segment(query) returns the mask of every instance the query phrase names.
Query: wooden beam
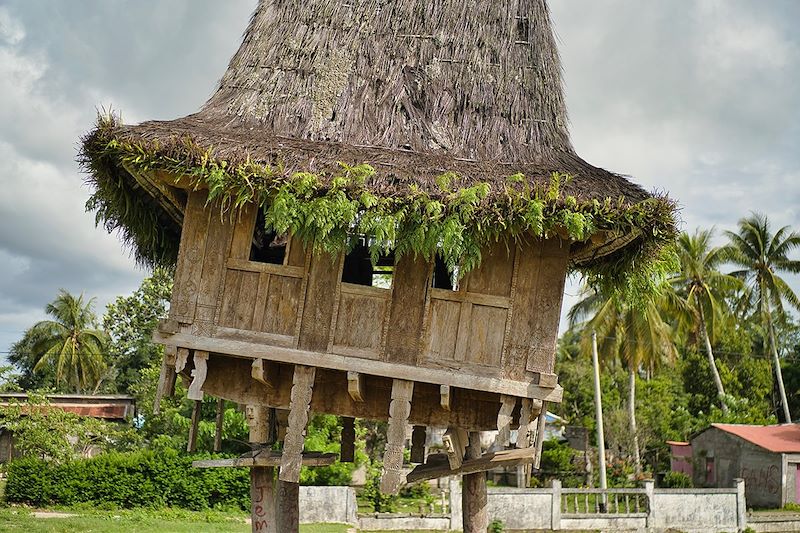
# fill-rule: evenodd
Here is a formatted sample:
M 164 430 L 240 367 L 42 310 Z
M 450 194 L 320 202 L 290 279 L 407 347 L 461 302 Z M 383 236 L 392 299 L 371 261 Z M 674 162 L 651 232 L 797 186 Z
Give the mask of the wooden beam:
M 531 448 L 504 450 L 485 454 L 477 459 L 466 459 L 458 469 L 451 469 L 446 454 L 433 454 L 428 456 L 426 464 L 417 466 L 407 477 L 407 482 L 412 483 L 418 481 L 456 475 L 487 471 L 497 468 L 513 467 L 520 464 L 528 464 L 533 462 L 535 450 L 532 446 Z
M 224 400 L 218 397 L 217 402 L 215 424 L 215 431 L 213 451 L 217 453 L 221 452 L 222 446 L 222 436 L 224 421 Z
M 451 407 L 451 389 L 449 385 L 440 385 L 440 404 L 442 408 L 446 411 L 450 411 Z
M 350 463 L 354 462 L 355 454 L 355 419 L 352 417 L 342 417 L 341 419 L 342 423 L 340 457 L 340 461 L 344 463 Z
M 468 443 L 468 433 L 462 428 L 450 426 L 446 431 L 442 438 L 451 470 L 458 470 L 462 465 Z
M 316 368 L 300 365 L 296 365 L 294 369 L 293 382 L 290 399 L 290 406 L 286 436 L 284 440 L 283 456 L 279 473 L 279 479 L 286 482 L 295 483 L 299 482 L 300 470 L 302 463 L 302 455 Z
M 530 382 L 460 373 L 449 369 L 418 367 L 375 360 L 370 360 L 333 354 L 275 346 L 269 346 L 269 355 L 271 360 L 285 363 L 319 367 L 345 371 L 354 371 L 366 374 L 419 382 L 448 385 L 454 387 L 513 395 L 517 397 L 537 398 L 557 403 L 561 401 L 563 394 L 563 387 L 546 388 Z M 174 343 L 181 346 L 250 359 L 263 357 L 265 346 L 236 340 L 194 336 L 186 333 L 179 333 L 170 337 L 165 337 L 156 332 L 153 337 L 157 342 Z
M 413 382 L 394 378 L 392 387 L 387 434 L 387 440 L 383 462 L 383 471 L 380 484 L 380 491 L 386 494 L 397 494 L 402 482 L 402 471 L 404 444 L 408 419 L 410 412 L 414 386 Z
M 207 374 L 207 365 L 209 354 L 207 351 L 195 350 L 193 359 L 194 363 L 194 368 L 191 373 L 193 377 L 191 384 L 187 392 L 187 398 L 198 401 L 203 399 L 203 394 L 202 387 L 205 381 Z
M 501 404 L 497 418 L 497 425 L 498 433 L 496 439 L 496 444 L 502 448 L 508 446 L 510 443 L 511 431 L 512 415 L 517 403 L 517 399 L 515 397 L 506 395 L 501 395 Z
M 202 401 L 198 400 L 195 400 L 193 405 L 187 447 L 187 452 L 192 453 L 196 451 L 196 443 L 201 412 Z
M 192 466 L 198 468 L 220 468 L 243 467 L 257 467 L 280 466 L 283 454 L 279 451 L 268 450 L 264 449 L 253 455 L 234 458 L 203 460 L 193 461 Z M 336 454 L 331 453 L 309 452 L 304 452 L 302 456 L 302 464 L 305 466 L 328 466 L 334 463 L 337 458 Z
M 410 462 L 420 464 L 425 462 L 426 426 L 414 425 L 412 433 L 412 442 L 410 458 Z
M 362 374 L 352 371 L 347 371 L 348 388 L 348 392 L 353 401 L 360 402 L 364 402 L 364 378 Z

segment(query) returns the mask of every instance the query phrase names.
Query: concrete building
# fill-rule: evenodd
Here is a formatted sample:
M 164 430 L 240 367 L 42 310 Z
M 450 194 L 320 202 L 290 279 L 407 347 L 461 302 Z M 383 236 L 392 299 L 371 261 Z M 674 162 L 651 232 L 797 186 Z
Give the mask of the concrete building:
M 766 426 L 727 424 L 714 424 L 710 427 L 694 435 L 691 439 L 694 484 L 699 487 L 731 487 L 737 477 L 745 480 L 747 507 L 779 508 L 788 503 L 800 503 L 800 424 L 790 424 Z

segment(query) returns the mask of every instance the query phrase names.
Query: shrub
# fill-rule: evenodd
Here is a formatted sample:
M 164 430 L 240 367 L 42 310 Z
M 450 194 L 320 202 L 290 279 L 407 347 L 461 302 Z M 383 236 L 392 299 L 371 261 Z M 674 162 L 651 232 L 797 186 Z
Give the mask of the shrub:
M 489 533 L 502 533 L 506 530 L 502 521 L 498 519 L 494 519 L 490 524 L 488 529 Z
M 662 484 L 663 488 L 690 488 L 694 486 L 692 480 L 687 474 L 680 472 L 674 472 L 672 471 L 665 474 Z
M 188 455 L 169 450 L 158 452 L 144 450 L 130 453 L 109 453 L 90 459 L 77 460 L 61 464 L 57 464 L 32 457 L 15 460 L 9 464 L 5 498 L 10 502 L 23 503 L 35 506 L 89 504 L 104 508 L 124 508 L 147 507 L 151 508 L 176 507 L 197 510 L 219 507 L 249 509 L 249 474 L 247 469 L 226 468 L 198 469 L 191 466 L 192 460 L 210 457 L 206 455 Z

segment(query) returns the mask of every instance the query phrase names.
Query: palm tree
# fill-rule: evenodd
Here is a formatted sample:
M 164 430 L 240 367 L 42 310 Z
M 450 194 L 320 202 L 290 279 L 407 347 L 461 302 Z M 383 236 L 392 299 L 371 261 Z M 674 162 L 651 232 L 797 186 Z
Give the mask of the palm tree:
M 683 232 L 678 240 L 677 252 L 680 262 L 680 271 L 668 281 L 675 292 L 674 296 L 681 298 L 671 306 L 676 312 L 681 329 L 692 331 L 704 345 L 723 414 L 728 412 L 728 408 L 724 400 L 725 392 L 716 364 L 712 348 L 712 338 L 715 334 L 719 323 L 729 315 L 723 299 L 742 287 L 741 279 L 721 273 L 717 268 L 727 261 L 724 247 L 711 247 L 713 230 L 697 230 L 693 236 Z
M 800 234 L 793 232 L 789 226 L 782 227 L 773 234 L 767 215 L 754 213 L 738 221 L 739 229 L 738 233 L 727 231 L 726 234 L 730 240 L 730 245 L 726 248 L 729 261 L 742 268 L 730 274 L 745 281 L 747 285 L 743 300 L 747 303 L 762 323 L 772 355 L 785 421 L 791 421 L 780 365 L 774 330 L 775 315 L 785 315 L 784 300 L 793 308 L 800 310 L 800 300 L 784 279 L 777 275 L 779 271 L 794 273 L 800 272 L 800 261 L 788 258 L 789 253 L 800 246 Z
M 605 362 L 620 361 L 628 371 L 629 384 L 628 413 L 631 432 L 634 464 L 637 475 L 641 473 L 641 461 L 635 412 L 635 396 L 636 374 L 642 368 L 651 370 L 663 362 L 673 361 L 678 354 L 672 341 L 670 328 L 661 317 L 658 300 L 650 299 L 641 307 L 632 305 L 621 300 L 617 294 L 608 297 L 596 292 L 592 292 L 571 309 L 568 316 L 571 324 L 575 325 L 587 318 L 592 317 L 583 323 L 583 344 L 589 344 L 592 330 L 596 332 L 598 337 L 598 351 Z
M 54 319 L 38 322 L 28 332 L 37 340 L 32 347 L 32 352 L 37 362 L 33 368 L 36 373 L 48 367 L 55 367 L 55 379 L 57 384 L 65 383 L 77 392 L 85 392 L 99 382 L 106 367 L 103 355 L 109 338 L 102 330 L 96 329 L 96 317 L 93 311 L 94 297 L 85 303 L 82 295 L 76 297 L 62 289 L 54 301 L 47 305 L 46 312 Z

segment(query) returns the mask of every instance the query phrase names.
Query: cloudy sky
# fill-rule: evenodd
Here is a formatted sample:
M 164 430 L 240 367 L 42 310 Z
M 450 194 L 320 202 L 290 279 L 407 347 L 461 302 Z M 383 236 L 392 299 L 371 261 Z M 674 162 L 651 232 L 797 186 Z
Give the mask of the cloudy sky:
M 647 188 L 665 190 L 681 204 L 684 229 L 713 225 L 721 229 L 733 229 L 738 219 L 752 210 L 766 211 L 776 224 L 800 226 L 800 39 L 796 29 L 800 7 L 797 0 L 560 0 L 551 2 L 555 27 L 561 42 L 573 141 L 579 153 L 591 163 L 631 175 Z M 196 110 L 211 93 L 240 39 L 256 0 L 35 0 L 0 0 L 0 333 L 0 356 L 32 323 L 44 317 L 43 308 L 61 288 L 97 298 L 98 312 L 115 296 L 132 292 L 147 273 L 136 267 L 115 237 L 97 228 L 82 206 L 89 194 L 74 161 L 80 136 L 92 127 L 96 108 L 113 106 L 127 122 L 178 117 Z M 567 288 L 567 304 L 576 288 Z

